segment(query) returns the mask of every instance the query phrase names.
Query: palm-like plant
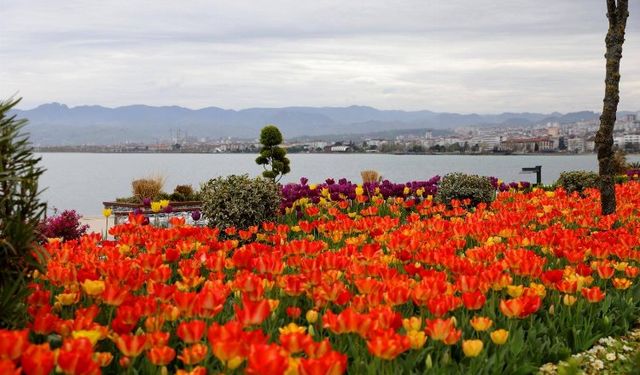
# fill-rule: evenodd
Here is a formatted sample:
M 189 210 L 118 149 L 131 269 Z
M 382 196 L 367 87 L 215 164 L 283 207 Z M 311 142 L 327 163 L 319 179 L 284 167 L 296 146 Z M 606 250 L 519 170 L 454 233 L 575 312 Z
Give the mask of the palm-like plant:
M 37 244 L 37 227 L 46 210 L 46 204 L 39 200 L 40 192 L 37 181 L 44 171 L 39 165 L 40 158 L 34 156 L 32 147 L 23 129 L 28 121 L 17 118 L 9 112 L 21 99 L 11 99 L 0 102 L 0 270 L 0 326 L 20 326 L 24 321 L 24 298 L 27 293 L 26 282 L 28 272 L 40 267 L 42 254 Z

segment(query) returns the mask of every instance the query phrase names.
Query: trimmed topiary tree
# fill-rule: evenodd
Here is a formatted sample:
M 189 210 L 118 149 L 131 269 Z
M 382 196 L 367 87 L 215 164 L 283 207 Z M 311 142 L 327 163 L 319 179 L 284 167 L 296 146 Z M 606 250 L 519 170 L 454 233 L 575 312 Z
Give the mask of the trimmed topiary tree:
M 16 119 L 16 114 L 10 115 L 10 111 L 21 99 L 12 99 L 0 102 L 0 270 L 0 327 L 24 325 L 26 315 L 24 299 L 28 291 L 26 286 L 27 274 L 34 269 L 40 269 L 40 257 L 44 255 L 37 243 L 38 239 L 37 228 L 46 211 L 46 204 L 39 201 L 40 191 L 37 181 L 44 171 L 39 165 L 40 158 L 34 156 L 32 147 L 23 129 L 28 121 L 24 119 Z
M 462 173 L 451 173 L 444 176 L 438 187 L 436 197 L 436 201 L 449 205 L 452 199 L 461 201 L 467 199 L 471 201 L 471 206 L 476 206 L 480 203 L 485 203 L 490 204 L 495 198 L 496 194 L 496 190 L 488 177 L 474 175 L 470 175 Z
M 203 213 L 208 221 L 209 226 L 223 229 L 229 227 L 235 227 L 239 229 L 246 229 L 251 226 L 258 225 L 262 222 L 275 220 L 281 201 L 280 190 L 274 181 L 260 177 L 252 179 L 247 175 L 231 175 L 231 176 L 212 179 L 203 185 L 201 189 L 201 198 L 203 202 Z
M 281 179 L 283 175 L 290 172 L 290 162 L 286 155 L 286 150 L 278 146 L 283 142 L 283 137 L 279 129 L 274 125 L 267 125 L 261 130 L 260 139 L 261 147 L 260 154 L 256 159 L 256 163 L 263 166 L 265 170 L 262 172 L 263 177 L 270 179 L 277 182 Z

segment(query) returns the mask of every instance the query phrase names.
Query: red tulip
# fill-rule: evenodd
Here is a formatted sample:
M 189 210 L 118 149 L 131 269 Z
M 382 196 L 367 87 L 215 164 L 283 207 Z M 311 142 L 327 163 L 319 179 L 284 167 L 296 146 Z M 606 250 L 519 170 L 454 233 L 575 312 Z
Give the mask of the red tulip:
M 588 302 L 592 303 L 596 303 L 601 301 L 605 297 L 605 293 L 601 291 L 601 289 L 597 286 L 591 288 L 587 288 L 585 287 L 580 290 L 582 294 Z

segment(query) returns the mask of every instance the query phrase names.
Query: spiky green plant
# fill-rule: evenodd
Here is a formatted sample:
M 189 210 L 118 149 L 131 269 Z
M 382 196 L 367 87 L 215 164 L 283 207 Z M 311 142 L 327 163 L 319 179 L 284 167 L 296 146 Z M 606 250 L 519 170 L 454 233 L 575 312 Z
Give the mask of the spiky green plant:
M 17 119 L 15 114 L 10 114 L 10 110 L 22 99 L 11 99 L 0 102 L 0 270 L 0 327 L 13 327 L 22 325 L 26 316 L 24 299 L 28 292 L 26 288 L 28 273 L 40 267 L 43 253 L 37 244 L 37 227 L 46 212 L 46 204 L 39 200 L 40 193 L 38 180 L 44 171 L 39 165 L 40 158 L 33 155 L 33 149 L 23 128 L 28 122 L 24 119 Z

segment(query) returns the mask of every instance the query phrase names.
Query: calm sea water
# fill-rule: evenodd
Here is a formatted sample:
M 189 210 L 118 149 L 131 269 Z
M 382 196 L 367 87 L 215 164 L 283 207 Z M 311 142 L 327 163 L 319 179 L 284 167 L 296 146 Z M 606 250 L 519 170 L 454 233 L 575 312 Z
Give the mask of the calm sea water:
M 247 154 L 102 154 L 80 153 L 42 153 L 42 163 L 47 170 L 41 179 L 41 185 L 47 188 L 43 195 L 50 208 L 73 209 L 86 216 L 100 215 L 103 201 L 131 195 L 131 180 L 152 175 L 166 176 L 165 190 L 170 192 L 178 184 L 192 184 L 195 188 L 212 177 L 247 173 L 252 176 L 260 175 L 262 169 L 254 163 L 255 155 Z M 397 182 L 425 179 L 455 171 L 498 177 L 506 181 L 535 181 L 535 174 L 521 174 L 521 168 L 541 165 L 543 182 L 548 183 L 554 182 L 563 170 L 597 170 L 596 155 L 574 155 L 564 156 L 548 155 L 489 156 L 437 155 L 335 154 L 291 154 L 292 172 L 283 178 L 282 182 L 296 182 L 302 177 L 307 177 L 312 182 L 321 182 L 328 178 L 346 178 L 356 182 L 361 180 L 360 171 L 370 169 L 378 171 L 384 178 Z M 629 161 L 640 161 L 640 155 L 627 156 Z

